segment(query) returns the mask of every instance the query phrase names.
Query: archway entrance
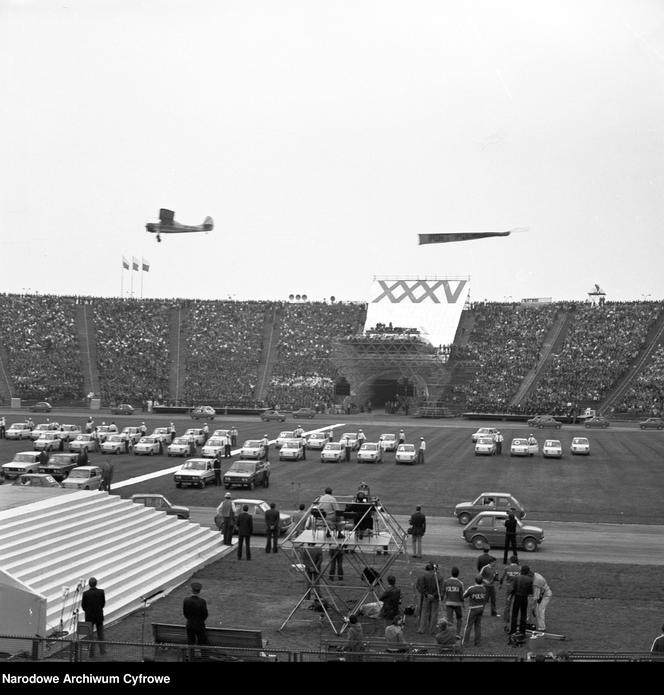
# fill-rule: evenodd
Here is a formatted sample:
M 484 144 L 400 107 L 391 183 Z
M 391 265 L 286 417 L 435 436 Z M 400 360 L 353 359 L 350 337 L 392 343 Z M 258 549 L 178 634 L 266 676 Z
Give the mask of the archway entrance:
M 383 407 L 386 402 L 402 401 L 407 398 L 412 398 L 415 394 L 415 389 L 413 383 L 405 377 L 397 379 L 376 378 L 368 387 L 369 398 L 375 407 Z

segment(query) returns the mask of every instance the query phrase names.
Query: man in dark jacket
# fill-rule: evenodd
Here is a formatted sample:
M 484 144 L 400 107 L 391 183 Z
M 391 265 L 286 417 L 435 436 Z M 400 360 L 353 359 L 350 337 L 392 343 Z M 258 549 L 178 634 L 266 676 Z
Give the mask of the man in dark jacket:
M 507 565 L 508 554 L 510 547 L 512 550 L 512 554 L 518 559 L 516 534 L 517 530 L 517 521 L 513 511 L 511 508 L 508 512 L 508 516 L 504 523 L 505 529 L 505 534 L 504 557 L 503 564 Z
M 530 574 L 530 569 L 528 565 L 524 565 L 521 569 L 521 573 L 515 577 L 512 583 L 512 587 L 513 603 L 510 630 L 510 634 L 517 633 L 517 621 L 519 624 L 519 632 L 525 636 L 527 619 L 528 599 L 533 592 L 533 578 Z
M 389 623 L 391 623 L 394 617 L 400 614 L 401 590 L 396 587 L 396 578 L 392 575 L 387 576 L 388 587 L 379 599 L 383 604 L 380 615 Z
M 477 567 L 477 571 L 479 572 L 487 565 L 493 562 L 494 563 L 496 562 L 496 558 L 489 553 L 490 547 L 488 544 L 485 544 L 482 554 L 478 557 L 476 565 Z
M 221 453 L 222 452 L 218 451 L 215 456 L 213 462 L 213 468 L 215 479 L 215 486 L 222 486 L 221 469 Z
M 48 462 L 49 456 L 44 447 L 40 452 L 38 456 L 39 467 L 40 466 L 46 466 Z
M 416 506 L 416 511 L 411 516 L 409 521 L 411 530 L 412 546 L 412 556 L 416 558 L 421 558 L 422 556 L 421 542 L 426 530 L 426 517 L 421 511 L 421 506 Z
M 104 643 L 104 616 L 103 609 L 105 605 L 105 591 L 97 588 L 97 578 L 91 577 L 88 582 L 90 588 L 83 592 L 82 596 L 81 607 L 85 615 L 85 622 L 91 624 L 91 639 L 96 629 L 96 638 L 100 643 L 100 654 L 104 655 L 106 651 Z M 94 641 L 92 641 L 90 647 L 89 656 L 94 658 L 95 648 Z
M 278 551 L 278 543 L 280 528 L 280 514 L 276 507 L 275 503 L 271 501 L 270 508 L 265 512 L 266 534 L 267 538 L 265 552 L 268 553 L 272 552 L 277 553 Z
M 251 560 L 250 538 L 253 532 L 253 518 L 248 512 L 249 506 L 245 504 L 237 518 L 238 540 L 238 560 L 242 560 L 242 553 L 243 543 L 246 547 L 246 559 Z
M 192 595 L 184 599 L 183 604 L 183 614 L 186 619 L 187 644 L 194 645 L 194 644 L 205 645 L 209 644 L 205 624 L 208 614 L 206 601 L 199 596 L 202 586 L 198 581 L 191 584 Z

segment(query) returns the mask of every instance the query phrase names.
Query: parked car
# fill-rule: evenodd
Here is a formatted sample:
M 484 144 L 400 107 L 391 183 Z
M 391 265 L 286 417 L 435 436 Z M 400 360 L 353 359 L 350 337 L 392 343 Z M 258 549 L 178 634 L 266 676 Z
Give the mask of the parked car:
M 68 443 L 76 439 L 77 436 L 82 433 L 80 426 L 73 424 L 61 424 L 57 431 L 59 437 Z
M 140 493 L 131 495 L 131 501 L 166 513 L 168 515 L 173 515 L 181 519 L 190 519 L 190 509 L 185 506 L 174 505 L 163 495 L 159 494 L 145 493 Z
M 379 443 L 367 442 L 362 444 L 357 453 L 357 463 L 381 463 L 382 461 L 383 450 Z
M 196 445 L 203 445 L 206 440 L 205 431 L 201 428 L 190 428 L 185 431 L 183 436 L 188 437 L 193 437 Z
M 306 440 L 306 445 L 307 449 L 316 450 L 322 450 L 329 441 L 328 436 L 326 432 L 317 432 L 311 434 Z
M 38 439 L 33 442 L 33 446 L 35 450 L 42 450 L 51 451 L 55 449 L 60 449 L 62 441 L 57 431 L 51 431 L 47 432 L 43 432 Z
M 267 410 L 261 413 L 260 417 L 262 421 L 276 421 L 285 422 L 286 416 L 282 413 L 276 410 Z
M 542 450 L 542 454 L 544 458 L 562 458 L 563 454 L 562 447 L 560 440 L 547 439 L 544 443 Z
M 240 450 L 239 455 L 241 459 L 256 459 L 261 460 L 266 458 L 267 454 L 265 447 L 262 442 L 262 440 L 253 439 L 251 440 L 246 440 L 243 444 Z
M 183 437 L 176 437 L 171 444 L 168 445 L 167 450 L 167 456 L 188 456 L 190 452 L 190 446 L 191 438 L 182 436 Z
M 292 460 L 296 461 L 304 458 L 305 456 L 303 441 L 300 437 L 293 439 L 288 439 L 284 441 L 279 451 L 279 461 L 288 460 Z
M 18 477 L 13 484 L 25 487 L 55 487 L 60 488 L 61 484 L 50 475 L 41 473 L 31 473 L 29 474 L 23 474 Z
M 131 415 L 134 413 L 134 409 L 132 405 L 124 403 L 117 405 L 110 408 L 110 413 L 114 415 Z
M 292 412 L 293 419 L 312 419 L 315 417 L 316 413 L 314 409 L 306 407 L 304 407 Z
M 192 419 L 198 420 L 200 419 L 212 421 L 215 417 L 216 413 L 215 409 L 210 406 L 197 406 L 191 410 L 190 414 Z
M 62 483 L 62 487 L 69 489 L 97 490 L 101 487 L 102 481 L 102 468 L 94 466 L 81 466 L 73 468 L 68 476 Z
M 339 440 L 344 447 L 346 442 L 350 442 L 351 450 L 354 451 L 359 448 L 358 436 L 358 432 L 347 432 L 342 434 Z
M 212 460 L 203 458 L 192 458 L 185 461 L 181 468 L 174 473 L 174 481 L 177 488 L 187 485 L 203 488 L 209 483 L 213 483 L 215 479 Z
M 497 446 L 494 437 L 482 437 L 477 440 L 475 444 L 474 451 L 475 455 L 495 455 L 497 451 Z
M 552 427 L 557 429 L 561 429 L 562 423 L 554 418 L 552 415 L 537 415 L 526 422 L 531 427 L 536 427 L 540 429 L 547 427 Z
M 600 428 L 604 429 L 610 427 L 610 421 L 605 417 L 600 415 L 596 415 L 596 416 L 589 418 L 584 421 L 584 428 Z
M 329 462 L 340 463 L 345 455 L 344 447 L 338 442 L 330 442 L 325 445 L 321 451 L 321 457 L 320 459 L 322 463 Z
M 69 444 L 70 452 L 79 452 L 83 449 L 85 449 L 89 452 L 94 451 L 99 451 L 99 445 L 97 439 L 90 434 L 80 434 Z
M 131 426 L 127 426 L 122 429 L 121 434 L 127 437 L 131 441 L 132 445 L 139 441 L 142 436 L 141 431 L 139 427 Z
M 77 467 L 79 454 L 74 452 L 60 452 L 51 454 L 46 464 L 38 466 L 39 473 L 51 475 L 55 479 L 60 482 L 67 478 L 71 471 Z
M 415 445 L 403 443 L 398 445 L 395 455 L 395 463 L 400 464 L 416 464 L 417 460 L 417 451 Z
M 128 444 L 128 440 L 125 435 L 116 433 L 117 434 L 111 434 L 101 445 L 101 452 L 104 453 L 117 455 L 127 453 Z
M 590 455 L 590 444 L 589 440 L 585 437 L 574 437 L 571 442 L 570 451 L 571 455 Z
M 494 437 L 498 433 L 498 429 L 494 427 L 480 427 L 476 432 L 471 435 L 472 442 L 475 443 L 479 438 L 486 437 Z
M 381 448 L 385 451 L 396 451 L 398 439 L 394 433 L 384 433 L 379 436 L 379 441 Z
M 157 438 L 150 436 L 144 436 L 134 445 L 133 452 L 134 456 L 141 455 L 147 455 L 151 456 L 160 453 L 160 449 L 161 447 L 163 452 L 163 446 Z M 102 448 L 103 450 L 103 443 Z
M 294 431 L 281 431 L 275 441 L 275 449 L 279 449 L 287 439 L 294 439 Z
M 664 419 L 657 417 L 650 417 L 645 420 L 640 422 L 639 425 L 640 429 L 644 430 L 647 429 L 655 429 L 660 430 L 664 429 Z
M 17 452 L 11 462 L 6 463 L 1 466 L 3 477 L 7 480 L 11 480 L 16 479 L 20 474 L 34 473 L 38 473 L 39 463 L 39 453 L 34 451 L 28 451 L 26 452 Z
M 510 456 L 532 456 L 539 453 L 539 447 L 537 443 L 529 443 L 529 440 L 525 438 L 514 438 L 511 443 L 510 450 Z
M 492 547 L 504 547 L 505 535 L 505 528 L 504 523 L 508 513 L 501 511 L 485 511 L 480 513 L 465 526 L 462 533 L 464 539 L 476 549 L 481 550 L 487 543 Z M 518 547 L 528 552 L 534 552 L 544 540 L 544 532 L 540 527 L 525 525 L 517 518 L 516 542 Z
M 96 432 L 98 441 L 101 445 L 110 435 L 116 433 L 117 429 L 113 430 L 110 425 L 103 424 L 96 427 Z
M 226 429 L 217 429 L 213 431 L 213 432 L 210 436 L 210 438 L 215 437 L 220 437 L 229 436 L 230 438 L 230 430 Z
M 35 426 L 30 433 L 30 437 L 33 441 L 37 439 L 45 432 L 54 431 L 59 430 L 60 425 L 56 422 L 50 422 L 46 423 L 40 423 Z
M 233 500 L 233 506 L 234 514 L 236 519 L 246 504 L 248 508 L 247 513 L 251 515 L 253 520 L 253 533 L 256 535 L 265 535 L 267 528 L 265 522 L 265 512 L 270 508 L 268 503 L 262 500 L 252 499 L 244 499 L 240 498 Z M 292 515 L 280 511 L 280 528 L 279 530 L 280 534 L 286 533 L 290 530 L 292 523 Z M 219 517 L 221 507 L 221 503 L 216 510 L 215 521 L 219 526 L 221 521 Z
M 19 485 L 22 487 L 63 487 L 53 476 L 46 473 L 24 473 L 14 480 L 14 485 Z
M 47 402 L 38 402 L 28 408 L 32 412 L 51 412 L 52 408 L 51 404 Z
M 162 444 L 166 444 L 170 443 L 171 439 L 170 429 L 167 427 L 159 427 L 154 429 L 150 436 L 158 440 L 161 440 Z
M 205 443 L 201 450 L 201 456 L 208 458 L 215 458 L 218 453 L 224 451 L 224 441 L 221 437 L 211 436 Z
M 465 525 L 478 514 L 481 512 L 494 510 L 499 511 L 507 511 L 512 509 L 517 518 L 522 519 L 526 517 L 526 511 L 524 506 L 512 495 L 506 492 L 483 492 L 472 502 L 461 502 L 455 506 L 454 515 L 458 520 L 460 524 Z
M 27 422 L 21 422 L 19 423 L 12 423 L 5 433 L 5 438 L 9 440 L 16 440 L 31 439 L 31 429 Z
M 244 460 L 240 460 L 233 463 L 223 477 L 223 483 L 226 489 L 233 487 L 248 487 L 250 490 L 259 484 L 266 488 L 269 486 L 270 466 L 268 462 L 256 460 L 248 461 Z

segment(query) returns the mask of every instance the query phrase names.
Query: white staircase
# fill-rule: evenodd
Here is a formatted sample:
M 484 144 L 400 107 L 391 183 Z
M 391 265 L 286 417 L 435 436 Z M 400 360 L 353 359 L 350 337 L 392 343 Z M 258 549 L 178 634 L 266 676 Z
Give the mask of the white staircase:
M 59 629 L 61 619 L 66 631 L 68 622 L 76 623 L 74 611 L 79 607 L 81 590 L 76 590 L 82 579 L 86 590 L 88 577 L 95 576 L 106 594 L 105 623 L 109 624 L 140 608 L 142 604 L 141 598 L 163 588 L 163 596 L 179 585 L 201 567 L 217 559 L 230 550 L 222 541 L 219 533 L 104 492 L 81 491 L 29 504 L 0 513 L 0 568 L 47 599 L 46 634 Z

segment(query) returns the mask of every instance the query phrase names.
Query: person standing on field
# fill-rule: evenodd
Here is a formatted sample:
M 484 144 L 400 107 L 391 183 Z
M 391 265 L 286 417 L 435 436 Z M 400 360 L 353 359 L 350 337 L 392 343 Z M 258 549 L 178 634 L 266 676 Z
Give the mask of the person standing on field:
M 415 558 L 422 558 L 422 549 L 421 545 L 423 536 L 426 530 L 426 518 L 421 510 L 421 506 L 416 506 L 416 511 L 411 516 L 409 521 L 411 530 L 412 546 L 412 556 Z

